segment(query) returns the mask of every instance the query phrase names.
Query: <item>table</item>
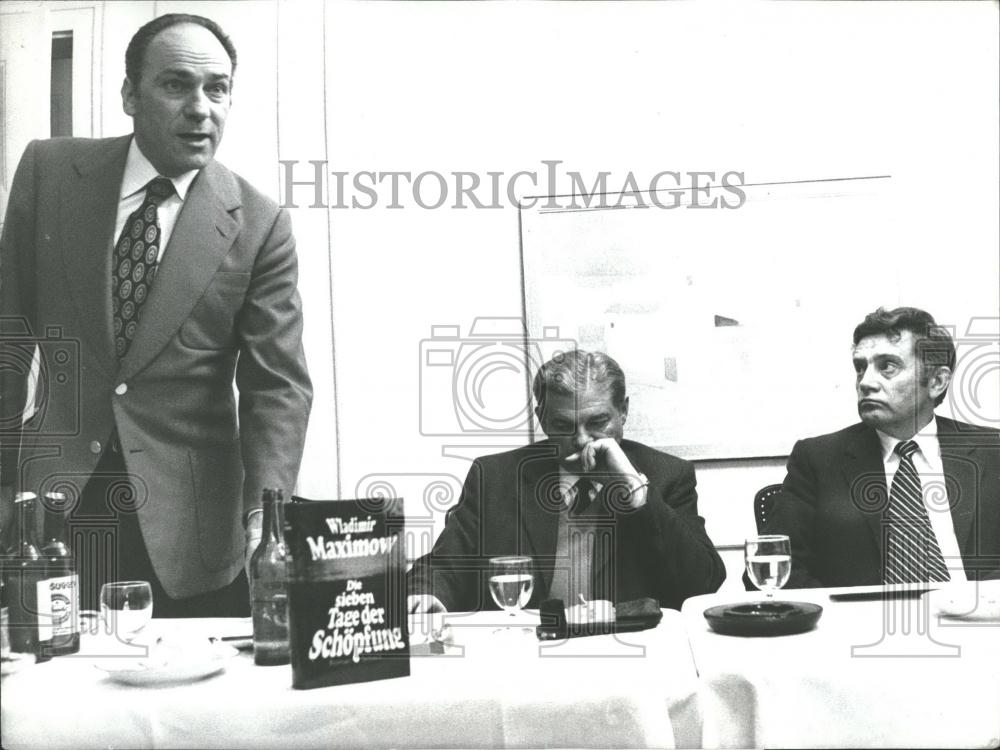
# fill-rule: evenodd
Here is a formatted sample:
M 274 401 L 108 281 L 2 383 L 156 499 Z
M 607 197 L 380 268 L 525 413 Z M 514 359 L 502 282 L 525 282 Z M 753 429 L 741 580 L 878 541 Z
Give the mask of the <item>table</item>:
M 700 702 L 703 713 L 703 745 L 707 747 L 996 747 L 1000 742 L 1000 621 L 968 622 L 929 615 L 925 600 L 832 602 L 829 594 L 849 589 L 804 589 L 779 591 L 776 600 L 813 602 L 825 607 L 816 629 L 797 635 L 749 638 L 717 635 L 709 629 L 702 613 L 712 605 L 762 598 L 759 593 L 698 596 L 687 601 L 682 610 L 700 680 Z M 878 590 L 859 587 L 849 591 Z
M 61 657 L 3 678 L 0 723 L 4 748 L 128 748 L 542 747 L 694 747 L 702 736 L 697 701 L 697 679 L 680 612 L 666 609 L 656 630 L 540 644 L 533 636 L 507 637 L 493 633 L 505 616 L 497 612 L 447 615 L 456 644 L 433 656 L 429 644 L 415 631 L 410 677 L 302 691 L 291 689 L 291 667 L 255 667 L 248 652 L 232 658 L 222 674 L 185 685 L 131 688 L 108 680 L 89 656 Z M 225 634 L 249 625 L 223 620 L 154 620 L 150 628 L 198 635 Z M 533 626 L 538 616 L 525 615 Z

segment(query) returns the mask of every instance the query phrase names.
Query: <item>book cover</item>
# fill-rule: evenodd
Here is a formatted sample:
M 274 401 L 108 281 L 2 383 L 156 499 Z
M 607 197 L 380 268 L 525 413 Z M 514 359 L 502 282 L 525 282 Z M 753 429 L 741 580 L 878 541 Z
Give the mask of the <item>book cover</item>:
M 285 541 L 288 552 L 289 626 L 293 688 L 309 688 L 369 681 L 409 675 L 409 642 L 405 601 L 404 515 L 402 498 L 328 501 L 311 501 L 296 498 L 285 506 Z

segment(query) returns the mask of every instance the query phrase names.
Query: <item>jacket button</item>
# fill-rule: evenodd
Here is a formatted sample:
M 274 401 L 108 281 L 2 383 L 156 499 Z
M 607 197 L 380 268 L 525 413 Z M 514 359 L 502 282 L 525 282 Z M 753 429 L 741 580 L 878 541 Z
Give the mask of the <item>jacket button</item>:
M 115 393 L 120 396 L 125 394 L 127 392 L 128 388 L 127 384 L 122 383 L 115 387 Z
M 95 440 L 90 442 L 89 447 L 91 453 L 96 454 L 100 454 L 102 450 L 102 446 L 100 442 Z

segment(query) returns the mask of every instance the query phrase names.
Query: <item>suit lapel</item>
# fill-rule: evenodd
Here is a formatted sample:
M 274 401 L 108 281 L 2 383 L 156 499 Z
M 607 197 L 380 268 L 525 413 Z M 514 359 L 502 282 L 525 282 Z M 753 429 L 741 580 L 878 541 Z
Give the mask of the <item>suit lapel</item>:
M 533 446 L 538 450 L 518 466 L 519 546 L 523 553 L 531 555 L 536 562 L 536 573 L 541 579 L 538 590 L 548 592 L 551 585 L 556 547 L 561 497 L 558 490 L 559 469 L 556 454 L 556 446 L 543 442 Z
M 125 380 L 141 370 L 160 352 L 191 312 L 209 284 L 236 237 L 240 223 L 229 213 L 240 206 L 238 190 L 230 173 L 213 161 L 204 167 L 191 185 L 167 246 L 148 300 L 143 308 L 133 344 L 122 363 L 120 377 Z
M 954 422 L 943 418 L 937 418 L 938 426 L 938 438 L 941 451 L 942 466 L 956 539 L 963 554 L 967 551 L 977 507 L 977 488 L 978 469 L 974 461 L 970 461 L 968 457 L 974 449 L 967 441 L 963 442 Z
M 83 333 L 102 367 L 111 374 L 119 367 L 114 352 L 111 304 L 111 251 L 120 187 L 130 140 L 130 135 L 112 141 L 74 161 L 75 178 L 62 187 L 60 245 L 73 300 Z
M 882 459 L 882 449 L 875 430 L 866 426 L 859 426 L 862 431 L 859 440 L 847 440 L 843 455 L 842 472 L 848 488 L 847 500 L 862 514 L 878 553 L 878 559 L 882 559 L 883 551 L 883 513 L 888 505 L 888 488 L 886 483 L 884 463 Z

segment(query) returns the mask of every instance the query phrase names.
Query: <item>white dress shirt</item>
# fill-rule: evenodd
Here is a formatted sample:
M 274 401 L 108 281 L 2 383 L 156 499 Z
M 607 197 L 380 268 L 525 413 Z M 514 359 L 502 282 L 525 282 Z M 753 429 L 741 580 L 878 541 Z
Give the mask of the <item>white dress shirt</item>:
M 934 533 L 953 582 L 963 582 L 967 580 L 948 500 L 939 443 L 936 419 L 932 418 L 928 424 L 911 439 L 918 444 L 918 449 L 912 456 L 913 463 L 920 480 L 924 504 Z M 895 451 L 896 445 L 903 442 L 876 429 L 881 444 L 883 461 L 887 485 L 890 489 L 901 458 Z
M 112 239 L 109 252 L 113 252 L 116 243 L 129 216 L 142 205 L 145 198 L 145 189 L 148 183 L 160 174 L 142 152 L 133 137 L 129 148 L 120 190 L 115 229 Z M 171 179 L 176 193 L 161 202 L 158 208 L 158 220 L 160 227 L 160 240 L 158 256 L 158 263 L 162 259 L 187 193 L 199 170 L 192 170 Z

